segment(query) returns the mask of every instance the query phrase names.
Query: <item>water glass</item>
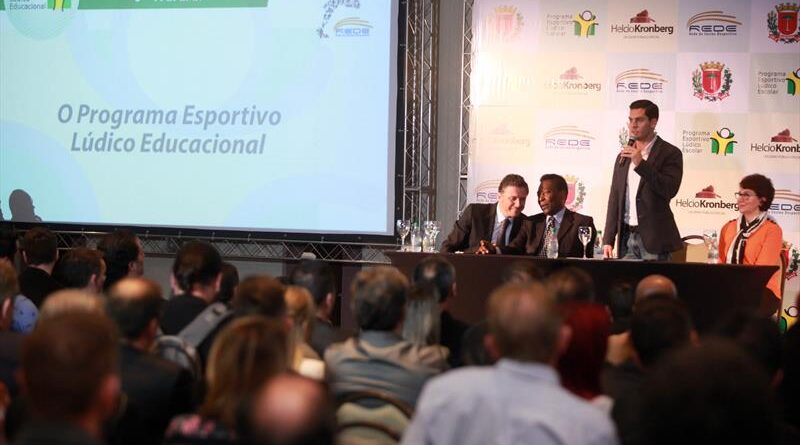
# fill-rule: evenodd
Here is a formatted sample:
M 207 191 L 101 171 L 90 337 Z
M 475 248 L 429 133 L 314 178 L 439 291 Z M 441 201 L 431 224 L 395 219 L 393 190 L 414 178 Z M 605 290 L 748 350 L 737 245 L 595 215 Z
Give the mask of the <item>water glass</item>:
M 396 228 L 399 235 L 401 239 L 400 251 L 406 251 L 407 249 L 405 243 L 405 238 L 409 235 L 411 228 L 411 221 L 407 219 L 398 219 L 396 222 Z
M 591 239 L 592 233 L 592 228 L 589 226 L 580 226 L 578 229 L 578 237 L 583 246 L 583 259 L 587 259 L 586 250 L 587 246 Z

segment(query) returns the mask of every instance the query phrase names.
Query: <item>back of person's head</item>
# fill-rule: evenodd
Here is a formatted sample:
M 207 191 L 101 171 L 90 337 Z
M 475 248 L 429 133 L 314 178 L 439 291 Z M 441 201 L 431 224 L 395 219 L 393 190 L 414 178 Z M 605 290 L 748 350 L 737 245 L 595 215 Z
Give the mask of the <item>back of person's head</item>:
M 164 301 L 162 297 L 162 289 L 156 282 L 145 278 L 124 278 L 116 283 L 108 292 L 108 298 L 106 304 L 106 310 L 110 317 L 116 324 L 119 329 L 121 336 L 129 340 L 134 340 L 139 338 L 153 321 L 159 319 Z
M 0 261 L 0 332 L 7 331 L 10 329 L 13 319 L 13 299 L 19 292 L 19 286 L 16 271 L 10 262 Z
M 206 242 L 200 241 L 190 241 L 182 246 L 178 252 L 174 261 L 172 269 L 172 273 L 175 283 L 180 290 L 186 293 L 191 293 L 195 287 L 200 287 L 213 286 L 219 280 L 222 268 L 222 259 L 219 253 L 214 246 Z
M 220 282 L 220 288 L 218 294 L 217 300 L 226 304 L 232 301 L 234 295 L 240 281 L 238 270 L 234 265 L 228 262 L 223 262 L 221 271 L 222 273 L 222 278 Z
M 519 260 L 513 262 L 503 269 L 501 276 L 501 283 L 506 284 L 521 284 L 535 282 L 542 282 L 545 277 L 544 273 L 533 261 Z
M 657 274 L 653 274 L 645 277 L 637 284 L 635 292 L 635 304 L 636 304 L 645 299 L 652 297 L 660 297 L 677 298 L 678 296 L 677 288 L 672 280 L 665 276 Z
M 634 300 L 634 287 L 629 281 L 617 281 L 612 283 L 608 290 L 607 297 L 607 305 L 612 318 L 611 334 L 618 334 L 628 330 L 630 325 L 630 320 L 633 312 Z
M 287 309 L 287 314 L 293 322 L 295 326 L 305 326 L 311 321 L 314 315 L 314 303 L 310 293 L 306 288 L 299 286 L 287 286 L 284 293 L 284 297 Z
M 105 316 L 83 312 L 69 312 L 40 322 L 30 335 L 24 340 L 21 356 L 22 380 L 34 416 L 57 421 L 75 421 L 93 410 L 97 409 L 98 397 L 107 403 L 114 402 L 118 388 L 117 371 L 117 347 L 116 332 L 111 321 Z M 107 406 L 109 413 L 112 408 Z
M 54 271 L 54 275 L 62 285 L 67 288 L 76 288 L 80 289 L 87 288 L 90 284 L 94 287 L 98 287 L 98 291 L 102 289 L 105 278 L 105 268 L 102 253 L 96 250 L 81 247 L 70 250 L 60 258 Z
M 105 287 L 107 289 L 114 285 L 116 282 L 129 275 L 136 276 L 141 275 L 143 253 L 141 243 L 136 235 L 132 232 L 128 230 L 122 229 L 107 234 L 102 238 L 98 244 L 97 249 L 103 253 L 107 268 Z
M 105 311 L 104 300 L 96 294 L 81 290 L 75 289 L 64 289 L 52 293 L 45 301 L 40 310 L 38 318 L 39 322 L 60 316 L 61 314 L 77 312 L 94 314 L 96 315 L 105 316 Z
M 594 284 L 593 280 L 589 274 L 583 270 L 576 267 L 566 267 L 553 272 L 546 278 L 546 285 L 552 293 L 557 303 L 563 303 L 573 301 L 593 302 L 595 299 Z
M 284 296 L 285 287 L 276 279 L 267 275 L 256 275 L 248 277 L 241 281 L 233 300 L 233 307 L 237 316 L 255 315 L 256 314 L 274 319 L 283 319 L 286 315 L 287 310 L 286 303 Z
M 651 366 L 666 353 L 679 347 L 689 344 L 692 338 L 693 328 L 690 316 L 686 307 L 682 301 L 669 297 L 649 297 L 637 303 L 631 321 L 631 337 L 634 348 L 643 366 L 647 368 Z
M 330 445 L 334 444 L 336 422 L 334 408 L 328 392 L 322 385 L 315 381 L 295 374 L 284 373 L 269 380 L 258 390 L 250 403 L 241 435 L 245 443 L 252 445 Z
M 800 393 L 800 353 L 800 323 L 796 323 L 785 332 L 783 340 L 783 377 L 777 392 L 781 405 L 785 423 L 800 431 L 800 402 L 796 395 Z
M 22 240 L 22 250 L 25 256 L 27 265 L 44 265 L 54 263 L 57 258 L 58 248 L 56 235 L 48 229 L 41 227 L 36 227 L 27 231 Z
M 438 289 L 433 282 L 421 281 L 412 285 L 408 293 L 405 311 L 402 334 L 404 339 L 414 344 L 422 346 L 439 344 L 441 336 L 441 325 Z
M 687 347 L 666 356 L 664 360 L 656 366 L 642 384 L 642 405 L 640 411 L 640 424 L 644 432 L 643 442 L 650 445 L 763 444 L 776 444 L 775 426 L 776 422 L 767 374 L 743 351 L 728 341 L 711 339 L 696 347 Z
M 748 352 L 764 369 L 770 376 L 774 376 L 781 368 L 782 356 L 782 338 L 777 324 L 767 318 L 759 316 L 752 311 L 742 310 L 733 310 L 723 316 L 713 328 L 712 333 L 731 340 Z
M 489 336 L 499 356 L 524 362 L 533 362 L 548 363 L 555 359 L 562 325 L 561 319 L 551 294 L 543 284 L 536 283 L 528 284 L 512 284 L 504 285 L 494 291 L 489 298 L 487 319 Z
M 292 272 L 290 278 L 291 284 L 304 287 L 309 290 L 314 300 L 315 305 L 319 306 L 323 304 L 327 295 L 336 293 L 336 284 L 333 270 L 330 265 L 323 261 L 317 260 L 303 260 Z
M 440 256 L 430 256 L 420 261 L 416 266 L 413 273 L 413 280 L 414 284 L 425 282 L 429 282 L 435 286 L 439 297 L 439 301 L 442 302 L 448 298 L 452 292 L 456 277 L 455 267 L 446 259 Z
M 571 335 L 568 347 L 564 353 L 559 359 L 557 367 L 563 386 L 575 394 L 586 399 L 591 399 L 601 394 L 600 375 L 605 361 L 610 325 L 610 320 L 606 307 L 600 304 L 584 302 L 571 302 L 560 305 L 565 325 L 571 328 Z
M 3 226 L 0 230 L 0 260 L 6 259 L 13 264 L 17 250 L 17 234 L 11 229 Z
M 207 363 L 206 378 L 208 390 L 201 410 L 202 414 L 220 420 L 231 429 L 236 427 L 236 412 L 242 402 L 268 379 L 288 369 L 287 337 L 284 324 L 276 320 L 272 320 L 259 316 L 249 316 L 236 319 L 223 329 L 213 343 Z
M 405 276 L 394 267 L 386 266 L 377 266 L 364 269 L 358 273 L 352 283 L 352 293 L 353 297 L 352 304 L 357 325 L 363 330 L 392 331 L 402 322 L 408 287 L 408 281 Z

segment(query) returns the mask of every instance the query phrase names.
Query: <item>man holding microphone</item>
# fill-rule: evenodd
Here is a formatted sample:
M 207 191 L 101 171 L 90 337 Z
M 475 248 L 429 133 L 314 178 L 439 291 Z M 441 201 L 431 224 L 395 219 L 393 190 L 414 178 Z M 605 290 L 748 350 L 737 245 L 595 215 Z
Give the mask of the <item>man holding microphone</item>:
M 660 138 L 655 132 L 659 116 L 658 106 L 649 100 L 638 100 L 631 103 L 628 124 L 630 139 L 627 146 L 623 147 L 615 163 L 609 197 L 603 241 L 603 253 L 606 258 L 613 258 L 615 237 L 619 234 L 618 258 L 653 260 L 668 260 L 671 252 L 678 250 L 683 244 L 669 204 L 680 188 L 683 171 L 683 162 L 681 150 Z

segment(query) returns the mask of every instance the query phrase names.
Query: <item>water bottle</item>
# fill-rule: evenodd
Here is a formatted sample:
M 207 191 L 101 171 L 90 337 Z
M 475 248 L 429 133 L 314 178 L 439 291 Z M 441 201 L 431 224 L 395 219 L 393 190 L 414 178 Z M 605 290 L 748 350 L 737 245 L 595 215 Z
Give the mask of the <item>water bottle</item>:
M 558 251 L 559 247 L 558 243 L 557 234 L 554 226 L 551 230 L 550 236 L 547 245 L 547 257 L 553 259 L 558 257 Z
M 602 230 L 597 230 L 595 242 L 593 248 L 594 258 L 598 258 L 603 259 L 603 249 L 602 234 Z
M 708 247 L 708 251 L 707 264 L 719 264 L 719 255 L 717 235 L 716 230 L 711 234 L 710 241 Z
M 421 250 L 422 242 L 422 233 L 418 222 L 414 222 L 411 227 L 410 238 L 410 250 L 413 252 L 418 252 Z

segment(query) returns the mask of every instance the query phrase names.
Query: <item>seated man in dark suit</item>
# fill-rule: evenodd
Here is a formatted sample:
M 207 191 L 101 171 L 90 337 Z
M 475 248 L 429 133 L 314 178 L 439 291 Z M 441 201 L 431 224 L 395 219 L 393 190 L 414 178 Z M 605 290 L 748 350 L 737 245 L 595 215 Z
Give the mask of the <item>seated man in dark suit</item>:
M 127 394 L 130 404 L 134 405 L 141 421 L 142 437 L 146 439 L 146 443 L 161 443 L 164 432 L 171 418 L 179 414 L 190 412 L 193 406 L 192 379 L 188 371 L 149 352 L 155 341 L 158 329 L 158 319 L 163 302 L 161 289 L 157 283 L 143 278 L 124 278 L 111 288 L 108 295 L 107 308 L 110 317 L 116 322 L 121 335 L 120 352 L 120 371 L 123 391 Z
M 555 174 L 545 174 L 540 179 L 540 185 L 537 191 L 538 202 L 542 212 L 527 219 L 519 233 L 507 246 L 499 246 L 495 249 L 482 249 L 477 253 L 523 254 L 541 256 L 546 256 L 546 249 L 548 232 L 554 226 L 558 243 L 558 258 L 583 257 L 583 247 L 578 238 L 578 228 L 582 226 L 591 227 L 592 234 L 591 239 L 587 246 L 587 256 L 592 258 L 594 241 L 596 237 L 596 231 L 592 218 L 572 211 L 565 207 L 568 191 L 567 183 L 562 176 Z
M 440 253 L 453 253 L 459 251 L 470 253 L 475 253 L 482 244 L 495 244 L 499 246 L 504 246 L 514 238 L 520 230 L 525 216 L 522 212 L 530 189 L 522 176 L 515 174 L 508 174 L 502 180 L 498 188 L 499 195 L 497 204 L 481 204 L 477 203 L 468 205 L 441 246 Z

